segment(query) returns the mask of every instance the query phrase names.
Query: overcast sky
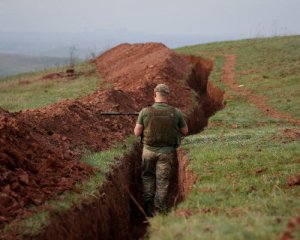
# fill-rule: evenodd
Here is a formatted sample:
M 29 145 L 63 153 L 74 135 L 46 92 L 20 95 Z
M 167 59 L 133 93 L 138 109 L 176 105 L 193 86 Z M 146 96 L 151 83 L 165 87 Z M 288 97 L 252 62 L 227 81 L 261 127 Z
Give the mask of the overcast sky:
M 0 0 L 0 32 L 75 32 L 94 31 L 98 29 L 118 30 L 123 29 L 131 32 L 161 34 L 191 34 L 195 35 L 228 34 L 233 36 L 246 35 L 250 37 L 260 34 L 268 35 L 273 33 L 294 34 L 300 34 L 300 0 L 146 0 L 65 0 Z

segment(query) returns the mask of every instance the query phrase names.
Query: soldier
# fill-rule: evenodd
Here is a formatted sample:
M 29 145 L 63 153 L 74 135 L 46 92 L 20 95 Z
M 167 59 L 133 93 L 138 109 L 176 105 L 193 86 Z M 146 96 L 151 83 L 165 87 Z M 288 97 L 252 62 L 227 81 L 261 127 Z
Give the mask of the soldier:
M 152 217 L 154 209 L 161 213 L 166 213 L 167 207 L 166 205 L 167 201 L 169 181 L 171 173 L 173 162 L 176 155 L 176 148 L 179 146 L 181 134 L 186 135 L 188 132 L 188 128 L 181 111 L 174 107 L 168 105 L 169 87 L 165 84 L 158 84 L 154 90 L 154 97 L 155 103 L 149 107 L 143 108 L 139 114 L 137 122 L 133 132 L 137 136 L 142 136 L 143 144 L 144 144 L 142 156 L 142 180 L 143 190 L 142 194 L 144 203 L 145 211 L 148 217 Z

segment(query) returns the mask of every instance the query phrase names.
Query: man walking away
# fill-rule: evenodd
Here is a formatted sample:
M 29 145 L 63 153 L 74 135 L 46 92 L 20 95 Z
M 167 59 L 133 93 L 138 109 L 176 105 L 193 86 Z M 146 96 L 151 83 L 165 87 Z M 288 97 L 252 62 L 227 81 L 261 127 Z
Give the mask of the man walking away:
M 142 194 L 144 203 L 145 211 L 148 217 L 152 217 L 154 209 L 161 213 L 166 213 L 167 209 L 167 204 L 169 181 L 172 172 L 172 168 L 176 154 L 176 149 L 179 145 L 180 141 L 180 136 L 188 134 L 188 128 L 181 111 L 174 107 L 168 105 L 169 87 L 165 84 L 158 84 L 154 90 L 154 99 L 155 103 L 152 106 L 144 108 L 140 111 L 138 119 L 133 133 L 137 136 L 142 136 L 143 144 L 144 144 L 142 156 L 142 180 L 143 190 Z

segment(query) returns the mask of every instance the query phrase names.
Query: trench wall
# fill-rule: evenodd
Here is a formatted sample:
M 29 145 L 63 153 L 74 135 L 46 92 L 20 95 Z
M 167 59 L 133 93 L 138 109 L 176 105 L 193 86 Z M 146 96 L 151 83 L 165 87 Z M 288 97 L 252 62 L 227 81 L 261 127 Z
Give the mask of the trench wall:
M 107 176 L 107 180 L 101 188 L 99 197 L 84 201 L 79 205 L 73 208 L 72 210 L 62 214 L 52 215 L 50 224 L 46 227 L 42 233 L 30 239 L 56 239 L 54 240 L 79 239 L 134 239 L 133 234 L 137 234 L 134 227 L 136 221 L 142 221 L 143 216 L 139 211 L 137 207 L 131 199 L 131 193 L 139 202 L 139 197 L 137 193 L 140 192 L 138 180 L 140 175 L 140 164 L 138 160 L 141 154 L 141 148 L 140 144 L 136 144 L 130 153 L 124 156 L 112 169 L 111 173 Z
M 142 222 L 146 219 L 133 199 L 141 205 L 141 182 L 140 178 L 141 172 L 140 165 L 141 147 L 140 143 L 133 146 L 133 150 L 121 159 L 112 169 L 111 173 L 107 176 L 107 180 L 100 190 L 100 196 L 83 202 L 65 213 L 59 213 L 50 217 L 50 223 L 39 235 L 32 237 L 25 237 L 25 239 L 46 239 L 65 240 L 70 239 L 74 240 L 91 239 L 139 239 L 146 231 L 146 226 Z M 190 114 L 187 118 L 187 123 L 191 134 L 199 132 L 207 125 L 208 119 L 212 114 L 223 107 L 223 92 L 207 83 L 208 76 L 212 68 L 211 63 L 194 57 L 190 60 L 194 64 L 190 75 L 187 80 L 189 86 L 195 90 L 199 95 L 197 99 L 199 103 Z M 177 160 L 171 182 L 171 196 L 169 204 L 173 206 L 183 199 L 189 192 L 195 180 L 195 176 L 188 170 L 188 161 L 183 151 L 179 150 Z
M 187 157 L 186 153 L 181 149 L 180 148 L 177 152 L 178 160 L 178 194 L 177 192 L 178 198 L 177 203 L 183 201 L 184 201 L 185 197 L 188 195 L 192 188 L 192 187 L 196 180 L 196 176 L 189 168 L 189 160 Z

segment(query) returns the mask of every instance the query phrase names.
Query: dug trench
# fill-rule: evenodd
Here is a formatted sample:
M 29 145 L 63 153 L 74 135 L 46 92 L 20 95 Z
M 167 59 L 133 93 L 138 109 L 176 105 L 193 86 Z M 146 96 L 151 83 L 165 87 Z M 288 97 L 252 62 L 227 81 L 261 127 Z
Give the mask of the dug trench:
M 123 139 L 131 133 L 135 120 L 130 117 L 122 117 L 112 120 L 98 116 L 94 117 L 100 111 L 126 111 L 130 110 L 137 111 L 152 102 L 152 90 L 157 83 L 166 82 L 171 88 L 170 104 L 183 110 L 191 134 L 198 133 L 207 125 L 209 117 L 223 107 L 223 92 L 207 81 L 213 66 L 211 61 L 193 57 L 181 56 L 173 52 L 161 44 L 152 44 L 123 44 L 107 52 L 95 60 L 96 66 L 107 82 L 113 85 L 113 89 L 109 91 L 98 91 L 77 101 L 69 101 L 36 111 L 27 111 L 19 116 L 11 115 L 5 111 L 0 112 L 5 118 L 5 123 L 9 122 L 10 117 L 25 120 L 30 116 L 37 120 L 28 125 L 38 133 L 41 141 L 45 133 L 60 149 L 59 155 L 61 161 L 79 157 L 73 150 L 74 146 L 83 145 L 99 151 L 113 147 L 115 142 Z M 65 212 L 51 214 L 48 224 L 35 236 L 21 236 L 25 239 L 137 239 L 143 236 L 146 232 L 147 223 L 141 207 L 141 178 L 140 160 L 142 146 L 138 142 L 132 146 L 132 150 L 120 159 L 115 160 L 110 172 L 107 174 L 105 183 L 99 186 L 99 193 L 96 197 L 85 200 L 79 204 L 74 205 L 71 209 Z M 169 206 L 173 207 L 187 195 L 195 179 L 193 175 L 188 169 L 188 161 L 183 152 L 179 150 L 171 181 Z M 68 175 L 63 178 L 74 180 L 66 186 L 71 190 L 76 180 L 87 179 L 92 170 L 83 164 L 68 160 L 68 169 L 73 169 L 77 174 L 77 178 Z M 64 169 L 63 165 L 58 165 L 48 153 L 46 162 L 42 164 L 38 172 L 50 174 L 49 167 Z M 33 141 L 36 151 L 42 151 L 36 142 L 35 134 L 25 132 L 21 135 L 28 135 L 27 140 Z M 65 117 L 67 108 L 70 113 L 67 118 L 79 118 L 79 124 L 69 124 Z M 31 183 L 29 171 L 22 170 L 21 180 Z M 13 158 L 18 158 L 16 151 L 4 151 L 4 157 L 14 155 Z M 101 123 L 100 132 L 95 126 L 95 122 Z M 90 129 L 81 127 L 83 122 L 87 125 L 91 125 Z M 63 185 L 59 185 L 60 192 L 67 188 Z M 19 135 L 19 130 L 16 126 L 13 133 Z M 10 161 L 8 165 L 12 170 L 14 163 Z M 72 127 L 77 130 L 77 135 L 72 131 Z M 62 123 L 58 127 L 57 118 Z M 21 238 L 12 234 L 7 236 Z M 50 149 L 50 153 L 58 150 Z M 52 191 L 58 191 L 53 186 Z M 48 117 L 53 111 L 52 118 Z M 99 143 L 94 139 L 100 139 Z M 24 164 L 26 159 L 22 158 Z M 72 115 L 74 111 L 77 115 Z M 39 171 L 45 169 L 49 171 Z M 18 120 L 14 119 L 13 123 Z
M 35 239 L 138 239 L 146 233 L 147 222 L 142 209 L 141 196 L 141 181 L 140 177 L 141 173 L 140 162 L 142 145 L 136 143 L 130 152 L 121 159 L 118 162 L 107 177 L 107 181 L 101 189 L 100 197 L 90 202 L 86 202 L 67 213 L 55 216 L 47 228 L 42 233 L 35 237 Z M 203 60 L 197 62 L 197 58 L 188 57 L 194 64 L 191 72 L 187 79 L 188 85 L 198 93 L 197 99 L 198 103 L 186 119 L 191 133 L 196 133 L 201 131 L 207 124 L 208 118 L 216 111 L 223 107 L 223 96 L 222 92 L 211 85 L 207 85 L 207 81 L 210 73 L 204 71 L 208 68 L 203 65 Z M 178 152 L 170 187 L 171 190 L 169 202 L 170 207 L 174 206 L 180 201 L 182 201 L 189 192 L 195 180 L 193 173 L 188 170 L 188 160 L 183 152 L 179 150 Z

